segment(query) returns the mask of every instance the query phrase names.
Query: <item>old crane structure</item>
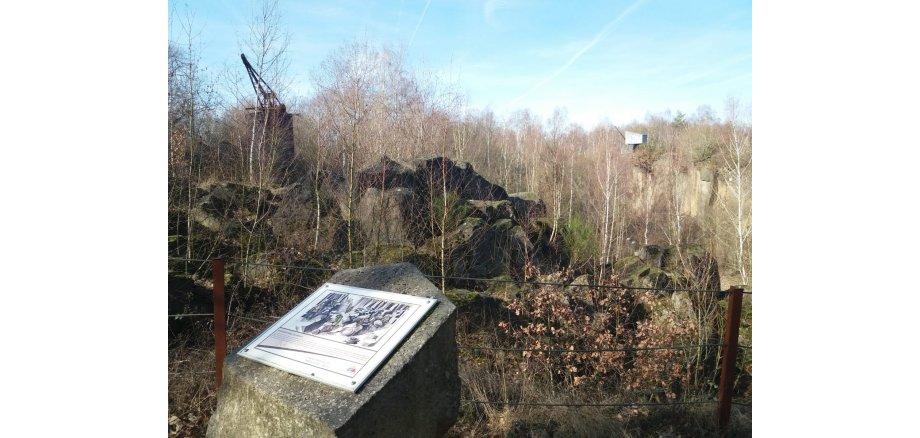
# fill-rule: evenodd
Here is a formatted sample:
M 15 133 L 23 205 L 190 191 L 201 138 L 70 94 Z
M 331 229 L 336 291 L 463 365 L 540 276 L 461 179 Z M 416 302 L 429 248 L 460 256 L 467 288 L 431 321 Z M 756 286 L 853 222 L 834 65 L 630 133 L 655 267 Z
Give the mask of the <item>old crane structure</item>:
M 252 128 L 251 142 L 249 150 L 249 177 L 252 182 L 259 181 L 267 182 L 272 180 L 281 181 L 290 179 L 294 164 L 294 150 L 293 117 L 275 93 L 248 61 L 245 55 L 241 54 L 242 61 L 246 69 L 256 95 L 257 101 L 255 106 L 245 108 L 248 112 L 248 121 Z

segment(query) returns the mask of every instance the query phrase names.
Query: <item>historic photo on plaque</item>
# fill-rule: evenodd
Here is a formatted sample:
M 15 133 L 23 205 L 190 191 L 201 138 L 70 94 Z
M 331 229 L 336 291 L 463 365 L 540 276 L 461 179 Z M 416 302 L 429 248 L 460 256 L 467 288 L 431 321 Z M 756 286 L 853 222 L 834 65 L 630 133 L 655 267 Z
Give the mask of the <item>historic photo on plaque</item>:
M 264 332 L 239 351 L 239 355 L 304 377 L 313 379 L 354 392 L 358 390 L 371 374 L 379 368 L 436 303 L 435 299 L 326 283 Z

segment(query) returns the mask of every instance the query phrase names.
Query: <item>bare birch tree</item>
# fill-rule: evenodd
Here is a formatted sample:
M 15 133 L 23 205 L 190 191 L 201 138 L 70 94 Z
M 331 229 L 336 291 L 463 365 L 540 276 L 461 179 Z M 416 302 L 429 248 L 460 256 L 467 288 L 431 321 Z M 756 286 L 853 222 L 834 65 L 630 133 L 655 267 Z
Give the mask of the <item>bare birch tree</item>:
M 552 229 L 550 237 L 551 242 L 555 241 L 555 237 L 558 233 L 562 211 L 562 200 L 565 181 L 565 165 L 568 160 L 563 149 L 562 138 L 567 116 L 563 109 L 556 108 L 548 122 L 547 143 L 549 150 L 544 162 L 549 174 L 551 185 L 551 197 Z
M 202 162 L 201 158 L 202 140 L 209 134 L 201 127 L 206 125 L 203 121 L 213 118 L 212 114 L 216 100 L 213 83 L 200 64 L 198 32 L 193 13 L 187 10 L 177 21 L 171 23 L 171 28 L 177 28 L 175 40 L 171 39 L 169 45 L 169 64 L 168 74 L 169 108 L 168 127 L 169 133 L 170 199 L 174 202 L 184 199 L 184 206 L 178 207 L 184 212 L 176 215 L 176 250 L 180 249 L 181 242 L 179 238 L 182 215 L 185 220 L 185 258 L 192 258 L 194 249 L 195 226 L 192 217 L 193 204 L 195 199 L 195 187 L 202 178 Z
M 290 33 L 283 27 L 282 16 L 278 0 L 262 0 L 250 19 L 246 39 L 240 43 L 241 48 L 253 56 L 252 65 L 255 70 L 279 97 L 287 91 L 289 84 L 287 73 L 290 62 L 288 51 L 291 38 Z M 250 182 L 261 185 L 270 175 L 275 164 L 272 156 L 262 157 L 264 153 L 272 154 L 277 151 L 276 145 L 264 145 L 266 138 L 272 143 L 277 143 L 277 134 L 269 125 L 269 112 L 264 110 L 259 118 L 259 111 L 255 109 L 251 122 L 250 145 L 248 151 L 248 170 Z
M 726 130 L 723 140 L 719 145 L 723 171 L 727 178 L 728 196 L 719 196 L 719 204 L 728 215 L 732 224 L 735 240 L 733 261 L 743 283 L 748 284 L 749 278 L 748 264 L 750 263 L 748 242 L 751 236 L 751 194 L 750 189 L 752 142 L 752 130 L 747 121 L 748 109 L 742 107 L 737 100 L 731 99 L 726 103 Z
M 597 128 L 591 135 L 593 148 L 601 154 L 602 159 L 598 161 L 599 165 L 595 167 L 596 180 L 600 188 L 603 202 L 601 219 L 602 237 L 600 251 L 600 278 L 605 278 L 610 261 L 611 249 L 614 239 L 614 224 L 617 219 L 616 215 L 620 175 L 619 169 L 620 155 L 620 148 L 613 144 L 619 144 L 620 136 L 612 133 L 613 127 L 608 125 Z

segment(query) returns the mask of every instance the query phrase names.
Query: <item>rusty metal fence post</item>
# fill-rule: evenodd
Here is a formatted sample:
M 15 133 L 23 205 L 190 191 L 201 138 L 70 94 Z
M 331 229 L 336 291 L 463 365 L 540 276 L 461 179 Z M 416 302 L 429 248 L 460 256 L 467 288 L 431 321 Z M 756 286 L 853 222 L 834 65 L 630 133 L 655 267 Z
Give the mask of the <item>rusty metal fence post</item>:
M 728 289 L 729 299 L 727 309 L 725 337 L 723 347 L 721 376 L 719 388 L 719 405 L 718 409 L 720 436 L 727 437 L 729 430 L 731 402 L 733 389 L 735 365 L 737 357 L 742 298 L 743 289 L 733 286 Z
M 222 258 L 215 258 L 212 263 L 213 273 L 213 292 L 215 347 L 216 383 L 217 387 L 220 387 L 222 380 L 222 372 L 227 343 L 226 338 L 225 302 L 224 293 L 224 262 Z

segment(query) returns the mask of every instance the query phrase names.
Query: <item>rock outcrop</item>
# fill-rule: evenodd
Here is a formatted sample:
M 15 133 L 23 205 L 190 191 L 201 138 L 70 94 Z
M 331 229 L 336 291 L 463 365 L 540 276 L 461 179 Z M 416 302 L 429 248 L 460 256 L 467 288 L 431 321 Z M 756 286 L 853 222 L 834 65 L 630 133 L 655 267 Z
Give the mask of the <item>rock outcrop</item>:
M 349 213 L 347 184 L 339 175 L 325 175 L 318 191 L 307 181 L 272 189 L 231 182 L 204 184 L 197 189 L 189 217 L 194 224 L 194 253 L 203 258 L 219 254 L 228 257 L 242 256 L 264 262 L 275 257 L 271 252 L 280 249 L 336 259 L 347 253 L 347 217 L 352 217 L 352 259 L 365 263 L 412 261 L 424 269 L 441 267 L 430 262 L 440 259 L 444 242 L 445 267 L 450 275 L 486 278 L 508 275 L 519 277 L 528 263 L 545 272 L 555 270 L 565 263 L 565 252 L 560 241 L 550 243 L 551 227 L 542 218 L 546 213 L 546 205 L 533 193 L 519 193 L 509 196 L 505 189 L 476 173 L 471 164 L 438 157 L 407 163 L 385 157 L 356 173 L 355 196 Z M 249 284 L 268 287 L 279 275 L 266 269 L 252 268 L 238 274 Z M 185 223 L 171 219 L 171 223 Z
M 416 161 L 416 176 L 419 181 L 427 184 L 427 186 L 435 190 L 442 187 L 442 182 L 448 191 L 456 193 L 463 199 L 489 200 L 487 201 L 508 199 L 508 193 L 500 186 L 491 183 L 474 171 L 472 164 L 463 162 L 457 164 L 448 158 L 440 157 Z
M 366 240 L 375 245 L 385 244 L 390 245 L 411 245 L 416 240 L 422 226 L 418 212 L 422 205 L 416 193 L 412 188 L 404 187 L 394 187 L 383 191 L 374 187 L 369 187 L 365 191 L 358 204 L 355 216 L 365 235 Z
M 621 283 L 628 286 L 652 288 L 685 288 L 719 290 L 720 284 L 718 265 L 714 257 L 700 245 L 665 246 L 647 245 L 638 249 L 633 256 L 621 258 L 614 265 L 614 270 L 619 274 Z
M 511 202 L 515 216 L 519 220 L 528 220 L 534 218 L 545 216 L 547 212 L 545 204 L 534 192 L 522 192 L 509 195 L 509 202 Z
M 447 267 L 453 275 L 487 278 L 521 272 L 526 262 L 537 264 L 548 271 L 561 261 L 560 251 L 548 243 L 548 233 L 541 232 L 543 227 L 536 219 L 546 213 L 545 205 L 532 193 L 521 193 L 510 197 L 502 186 L 494 184 L 475 172 L 472 165 L 440 157 L 416 161 L 411 165 L 385 157 L 358 173 L 358 190 L 362 193 L 355 215 L 367 248 L 413 245 L 419 253 L 436 259 L 440 257 L 441 234 L 445 234 L 444 238 Z M 443 224 L 445 188 L 448 193 L 447 224 Z

